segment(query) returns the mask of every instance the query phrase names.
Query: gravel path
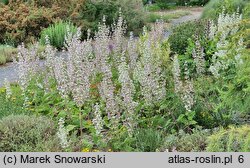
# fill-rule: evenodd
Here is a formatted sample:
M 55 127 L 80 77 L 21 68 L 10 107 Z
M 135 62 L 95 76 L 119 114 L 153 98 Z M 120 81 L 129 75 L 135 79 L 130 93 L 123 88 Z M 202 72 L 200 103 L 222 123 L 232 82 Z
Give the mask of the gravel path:
M 190 12 L 190 14 L 179 18 L 178 19 L 174 19 L 168 24 L 167 25 L 167 30 L 165 35 L 166 39 L 171 33 L 171 28 L 179 24 L 190 21 L 195 20 L 196 20 L 200 19 L 202 14 L 203 8 L 199 7 L 195 7 L 197 8 L 184 8 L 176 10 L 171 12 L 171 11 L 168 13 L 173 13 L 179 10 L 186 11 Z
M 182 8 L 180 9 L 168 11 L 166 12 L 173 13 L 179 10 L 185 10 L 191 13 L 189 14 L 191 15 L 184 16 L 177 19 L 173 19 L 167 26 L 168 27 L 166 32 L 165 37 L 168 37 L 171 33 L 171 27 L 175 26 L 182 23 L 193 20 L 196 20 L 200 18 L 202 13 L 202 8 Z M 17 74 L 15 70 L 15 65 L 12 63 L 7 63 L 6 65 L 2 66 L 0 66 L 0 87 L 2 87 L 4 83 L 4 79 L 6 78 L 7 79 L 11 82 L 17 82 L 18 78 Z M 61 53 L 57 54 L 60 55 L 60 54 Z

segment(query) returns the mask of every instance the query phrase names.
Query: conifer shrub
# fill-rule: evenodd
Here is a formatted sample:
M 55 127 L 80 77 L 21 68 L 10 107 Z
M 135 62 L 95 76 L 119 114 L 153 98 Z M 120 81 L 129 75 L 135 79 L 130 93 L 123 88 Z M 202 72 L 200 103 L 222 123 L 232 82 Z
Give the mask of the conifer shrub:
M 244 125 L 246 126 L 242 126 L 238 127 L 234 126 L 229 127 L 229 129 L 225 129 L 221 128 L 218 132 L 212 135 L 208 138 L 208 145 L 206 149 L 209 152 L 249 152 L 250 150 L 250 126 L 248 125 Z

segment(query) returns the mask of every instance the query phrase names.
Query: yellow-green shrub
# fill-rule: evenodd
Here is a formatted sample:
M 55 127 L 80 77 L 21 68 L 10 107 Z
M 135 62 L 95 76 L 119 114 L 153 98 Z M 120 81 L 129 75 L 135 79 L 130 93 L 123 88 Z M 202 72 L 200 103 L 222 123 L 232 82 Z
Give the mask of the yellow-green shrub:
M 39 152 L 46 151 L 46 152 L 61 151 L 58 139 L 56 134 L 56 130 L 54 126 L 53 121 L 45 117 L 41 117 L 22 115 L 12 115 L 5 117 L 0 120 L 0 151 L 3 152 Z
M 234 126 L 229 127 L 229 129 L 225 129 L 221 128 L 218 132 L 212 135 L 208 138 L 208 145 L 206 149 L 207 151 L 212 152 L 250 152 L 250 126 L 248 125 L 244 125 L 246 126 L 242 126 L 238 127 Z

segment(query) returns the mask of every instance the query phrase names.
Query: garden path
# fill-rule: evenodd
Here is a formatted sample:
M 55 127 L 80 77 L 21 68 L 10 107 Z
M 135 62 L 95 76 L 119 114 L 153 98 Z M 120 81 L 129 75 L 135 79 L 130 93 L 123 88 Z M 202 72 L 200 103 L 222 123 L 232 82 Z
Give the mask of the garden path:
M 182 23 L 193 20 L 196 20 L 200 18 L 202 13 L 203 8 L 197 7 L 192 7 L 194 8 L 187 7 L 189 8 L 180 8 L 175 10 L 165 11 L 163 12 L 168 13 L 174 13 L 179 11 L 182 10 L 188 11 L 191 14 L 176 19 L 170 20 L 172 21 L 165 26 L 167 26 L 167 30 L 165 34 L 166 39 L 171 33 L 171 27 L 175 26 Z M 8 63 L 3 66 L 0 66 L 0 86 L 1 88 L 4 84 L 4 81 L 5 77 L 8 81 L 12 82 L 16 82 L 18 79 L 17 72 L 16 74 L 15 68 L 15 64 L 13 63 Z M 61 53 L 57 54 L 60 55 L 60 54 Z M 41 63 L 43 62 L 42 60 Z

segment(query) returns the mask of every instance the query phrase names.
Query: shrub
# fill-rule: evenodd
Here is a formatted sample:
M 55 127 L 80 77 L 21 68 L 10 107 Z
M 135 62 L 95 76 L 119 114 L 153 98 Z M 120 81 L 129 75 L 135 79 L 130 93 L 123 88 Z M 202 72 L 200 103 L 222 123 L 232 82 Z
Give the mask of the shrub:
M 169 38 L 169 40 L 170 46 L 172 51 L 179 54 L 184 54 L 186 51 L 187 46 L 188 48 L 188 40 L 189 38 L 193 38 L 193 35 L 196 34 L 200 35 L 202 34 L 204 29 L 204 25 L 202 21 L 189 21 L 191 22 L 184 23 L 173 28 L 172 33 Z
M 19 45 L 22 42 L 28 43 L 32 43 L 38 39 L 42 30 L 47 27 L 51 24 L 57 22 L 59 19 L 64 20 L 69 19 L 73 19 L 73 14 L 75 10 L 78 10 L 78 8 L 82 8 L 83 3 L 80 3 L 84 0 L 79 0 L 77 1 L 73 0 L 67 1 L 69 0 L 63 0 L 59 1 L 53 0 L 54 1 L 45 0 L 41 1 L 37 0 L 19 0 L 17 1 L 11 1 L 6 5 L 0 3 L 0 16 L 1 14 L 0 23 L 1 28 L 0 31 L 0 43 L 6 43 L 15 46 Z
M 128 32 L 133 31 L 135 35 L 140 33 L 145 24 L 145 20 L 142 1 L 140 0 L 136 0 L 132 1 L 128 0 L 119 0 L 115 1 L 109 0 L 105 0 L 103 1 L 86 1 L 86 5 L 79 12 L 78 19 L 82 24 L 76 24 L 77 26 L 81 26 L 82 28 L 83 36 L 85 39 L 87 30 L 90 29 L 94 31 L 96 31 L 98 27 L 99 22 L 101 22 L 104 15 L 105 17 L 106 15 L 106 24 L 108 25 L 112 25 L 114 21 L 118 18 L 119 14 L 119 10 L 121 9 L 123 17 L 126 21 Z M 76 23 L 79 21 L 73 22 Z
M 229 14 L 233 13 L 239 9 L 239 13 L 240 11 L 241 13 L 244 8 L 249 2 L 249 0 L 215 0 L 211 0 L 205 7 L 202 16 L 202 18 L 212 19 L 216 19 L 223 10 L 224 8 L 225 12 L 225 13 L 229 13 Z
M 2 3 L 6 5 L 9 3 L 9 0 L 1 0 L 0 3 Z
M 56 130 L 54 126 L 52 121 L 44 117 L 29 116 L 23 115 L 11 115 L 0 120 L 0 152 L 26 152 L 30 151 L 35 152 L 39 152 L 60 151 L 58 140 L 56 136 Z
M 44 45 L 46 44 L 46 36 L 48 36 L 50 43 L 50 44 L 54 46 L 54 47 L 61 48 L 64 46 L 64 41 L 65 37 L 67 34 L 67 29 L 69 29 L 71 33 L 76 33 L 77 29 L 72 23 L 70 23 L 61 21 L 59 22 L 54 24 L 45 29 L 41 32 L 41 36 L 40 43 Z
M 192 133 L 185 133 L 185 132 L 181 130 L 178 134 L 174 134 L 167 136 L 167 137 L 164 144 L 163 150 L 169 149 L 167 150 L 172 151 L 178 150 L 176 151 L 180 152 L 200 152 L 205 151 L 207 143 L 206 145 L 207 135 L 208 137 L 211 133 L 211 131 L 209 130 L 202 130 L 201 128 L 197 128 L 192 130 Z
M 229 129 L 225 129 L 221 128 L 218 132 L 208 137 L 208 145 L 206 149 L 207 151 L 212 152 L 249 152 L 250 150 L 250 126 L 248 125 L 244 125 L 246 126 L 242 126 L 238 127 L 234 126 L 229 127 Z

